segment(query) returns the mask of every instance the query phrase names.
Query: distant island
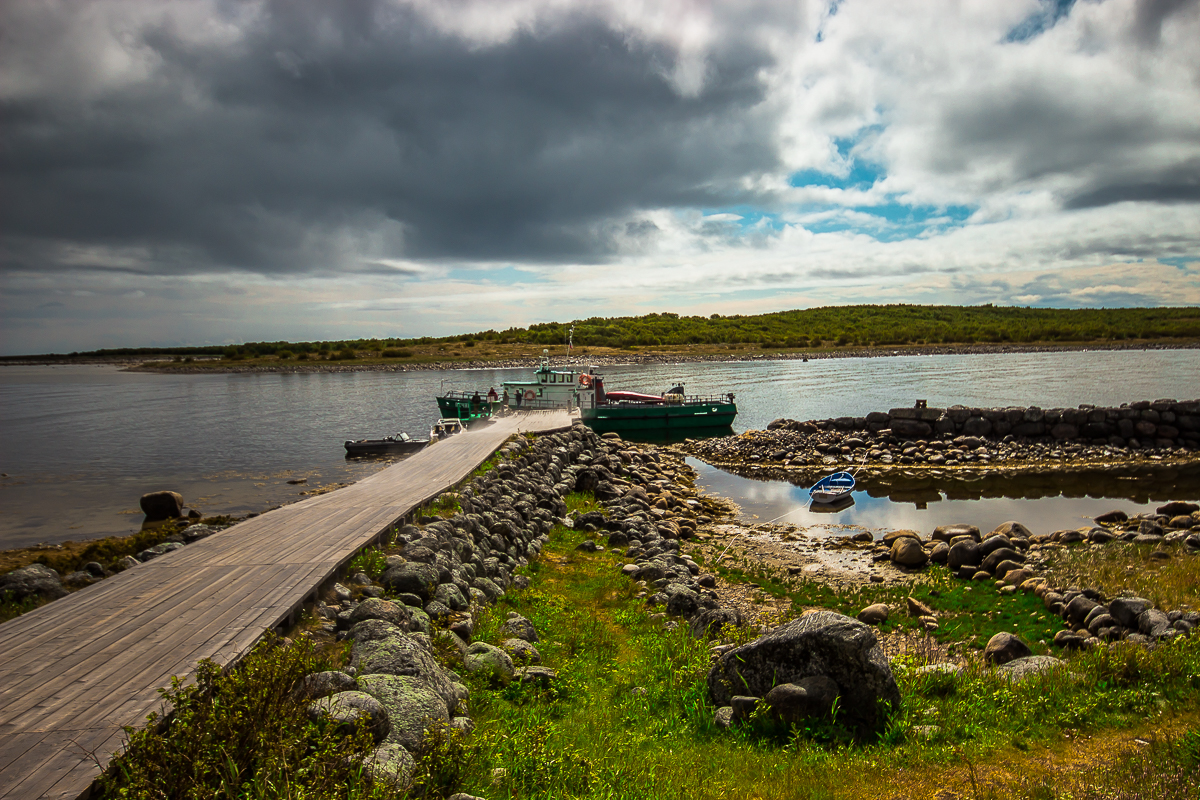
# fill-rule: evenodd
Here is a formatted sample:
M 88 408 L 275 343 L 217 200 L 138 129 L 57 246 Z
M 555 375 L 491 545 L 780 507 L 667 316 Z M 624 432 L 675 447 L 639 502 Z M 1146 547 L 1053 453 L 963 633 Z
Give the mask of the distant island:
M 175 371 L 373 369 L 427 368 L 434 365 L 519 364 L 548 350 L 555 357 L 574 355 L 605 363 L 655 361 L 879 355 L 908 352 L 976 352 L 1107 347 L 1120 348 L 1150 346 L 1200 347 L 1200 307 L 1089 309 L 1067 309 L 982 306 L 928 306 L 896 304 L 827 307 L 753 315 L 682 316 L 674 313 L 542 323 L 531 326 L 433 337 L 296 342 L 249 342 L 237 345 L 113 348 L 85 352 L 1 357 L 0 363 L 137 362 L 142 369 Z

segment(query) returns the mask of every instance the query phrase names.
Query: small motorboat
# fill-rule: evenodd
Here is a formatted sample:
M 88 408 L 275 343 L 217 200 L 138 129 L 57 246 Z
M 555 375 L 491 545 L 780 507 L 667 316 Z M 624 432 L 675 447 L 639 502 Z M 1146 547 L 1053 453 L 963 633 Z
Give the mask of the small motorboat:
M 854 475 L 849 472 L 837 472 L 821 479 L 809 489 L 811 503 L 815 505 L 827 505 L 836 503 L 851 495 L 856 483 Z
M 344 444 L 348 456 L 407 454 L 415 453 L 429 444 L 429 440 L 414 440 L 406 433 L 401 432 L 393 436 L 377 439 L 347 440 Z

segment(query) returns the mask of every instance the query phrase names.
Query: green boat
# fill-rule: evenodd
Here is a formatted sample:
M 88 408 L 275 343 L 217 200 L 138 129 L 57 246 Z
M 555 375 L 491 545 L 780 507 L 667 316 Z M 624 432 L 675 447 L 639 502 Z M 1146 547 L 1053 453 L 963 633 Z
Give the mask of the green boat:
M 730 428 L 737 413 L 733 394 L 713 396 L 687 396 L 682 385 L 677 386 L 660 396 L 620 391 L 606 393 L 601 376 L 589 376 L 594 395 L 593 403 L 581 404 L 581 420 L 599 433 L 631 431 L 665 433 L 677 430 L 695 431 L 698 436 Z
M 450 391 L 445 394 L 436 398 L 440 413 L 440 417 L 447 419 L 458 419 L 464 424 L 490 418 L 492 411 L 492 404 L 478 392 L 456 391 Z

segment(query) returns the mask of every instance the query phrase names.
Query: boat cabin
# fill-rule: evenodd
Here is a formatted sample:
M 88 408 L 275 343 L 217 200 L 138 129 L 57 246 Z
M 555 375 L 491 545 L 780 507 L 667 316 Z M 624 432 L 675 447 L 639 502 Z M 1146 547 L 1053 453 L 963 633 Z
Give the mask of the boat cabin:
M 571 369 L 551 369 L 548 355 L 544 353 L 540 363 L 531 380 L 521 380 L 507 381 L 502 384 L 501 402 L 511 409 L 528 410 L 586 407 L 593 404 L 593 392 L 591 376 L 586 373 Z

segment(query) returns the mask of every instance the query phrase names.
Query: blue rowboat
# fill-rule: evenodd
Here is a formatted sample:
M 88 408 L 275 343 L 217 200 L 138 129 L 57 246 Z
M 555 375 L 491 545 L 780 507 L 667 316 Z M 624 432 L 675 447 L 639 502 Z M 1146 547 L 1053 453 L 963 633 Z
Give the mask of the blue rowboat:
M 831 504 L 849 496 L 855 487 L 855 477 L 849 472 L 837 472 L 821 479 L 809 489 L 811 502 L 815 504 Z

